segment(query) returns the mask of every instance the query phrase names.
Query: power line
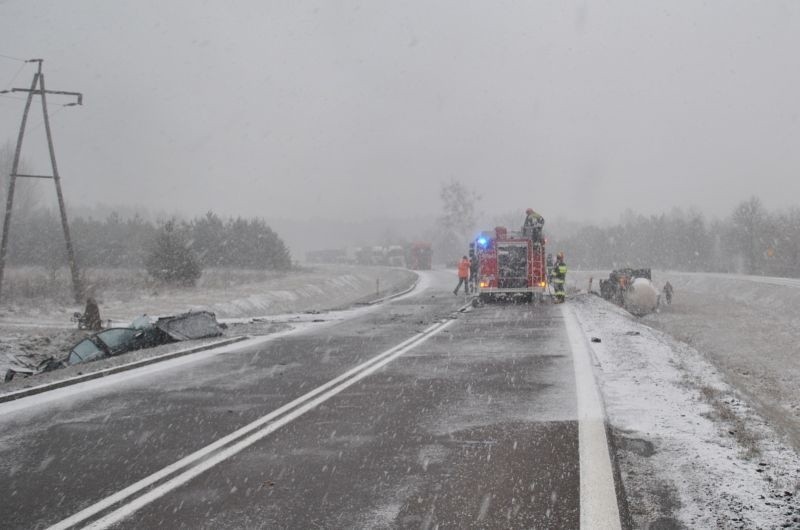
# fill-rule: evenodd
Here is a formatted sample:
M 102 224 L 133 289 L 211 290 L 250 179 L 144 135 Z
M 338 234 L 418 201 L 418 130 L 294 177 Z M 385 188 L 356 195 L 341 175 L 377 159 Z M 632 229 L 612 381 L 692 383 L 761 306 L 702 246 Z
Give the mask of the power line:
M 27 60 L 19 58 L 6 55 L 2 54 L 0 54 L 0 57 L 11 60 L 23 62 L 23 63 L 28 61 Z
M 82 94 L 77 92 L 46 90 L 41 59 L 33 59 L 28 62 L 38 62 L 38 71 L 34 73 L 32 82 L 29 89 L 15 88 L 11 92 L 24 92 L 28 93 L 20 127 L 12 168 L 9 178 L 8 190 L 6 200 L 5 219 L 2 230 L 2 240 L 0 244 L 0 286 L 2 286 L 2 281 L 8 244 L 9 228 L 13 206 L 14 191 L 17 178 L 43 178 L 52 179 L 55 185 L 56 191 L 72 277 L 73 289 L 76 302 L 80 300 L 82 292 L 81 282 L 70 235 L 65 206 L 55 154 L 46 98 L 46 94 L 72 95 L 78 100 L 73 103 L 62 105 L 62 110 L 64 106 L 80 105 L 82 101 Z M 18 173 L 21 148 L 32 100 L 36 94 L 41 97 L 42 110 L 52 170 L 52 175 L 31 175 Z
M 22 63 L 19 68 L 8 83 L 5 88 L 5 90 L 8 90 L 16 79 L 19 74 L 20 74 L 25 67 L 27 63 Z
M 49 115 L 49 119 L 51 119 L 56 116 L 59 112 L 63 111 L 65 107 L 70 105 L 65 105 L 61 104 L 59 109 L 53 112 Z M 28 129 L 29 133 L 31 131 L 37 130 L 40 127 L 45 124 L 45 120 L 43 120 Z
M 26 101 L 26 98 L 22 97 L 14 96 L 10 95 L 0 94 L 0 97 L 4 98 L 17 100 Z

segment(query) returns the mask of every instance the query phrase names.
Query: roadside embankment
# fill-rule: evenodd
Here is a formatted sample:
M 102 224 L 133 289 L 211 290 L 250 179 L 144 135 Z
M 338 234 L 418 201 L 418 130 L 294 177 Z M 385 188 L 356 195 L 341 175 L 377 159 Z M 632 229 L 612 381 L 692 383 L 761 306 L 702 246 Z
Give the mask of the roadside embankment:
M 174 314 L 192 310 L 211 310 L 220 320 L 230 322 L 225 338 L 249 335 L 263 335 L 291 327 L 285 323 L 273 322 L 270 316 L 324 311 L 373 302 L 411 289 L 417 280 L 417 274 L 400 268 L 329 266 L 291 273 L 262 275 L 251 281 L 254 277 L 241 274 L 213 275 L 196 288 L 162 288 L 141 293 L 129 287 L 110 287 L 97 294 L 103 320 L 110 320 L 114 326 L 127 326 L 133 318 L 143 314 L 154 316 Z M 70 348 L 91 332 L 78 331 L 70 320 L 72 312 L 82 310 L 77 306 L 61 306 L 53 304 L 4 309 L 0 314 L 0 382 L 6 370 L 13 369 L 19 355 L 37 361 L 50 357 L 58 359 L 66 356 Z M 0 385 L 2 393 L 66 377 L 115 368 L 121 364 L 158 356 L 177 350 L 188 349 L 214 341 L 190 341 L 134 352 L 26 378 L 18 375 L 12 382 Z
M 800 346 L 797 340 L 800 330 L 800 280 L 796 279 L 709 273 L 689 273 L 653 270 L 653 283 L 660 289 L 667 280 L 675 287 L 672 305 L 661 305 L 659 311 L 641 318 L 641 322 L 666 333 L 698 350 L 721 371 L 728 383 L 749 398 L 756 409 L 780 432 L 785 435 L 796 450 L 800 452 L 800 394 L 797 390 L 800 379 Z M 570 277 L 575 286 L 586 291 L 589 277 L 594 277 L 593 285 L 596 292 L 599 288 L 599 279 L 607 277 L 608 272 L 576 271 Z

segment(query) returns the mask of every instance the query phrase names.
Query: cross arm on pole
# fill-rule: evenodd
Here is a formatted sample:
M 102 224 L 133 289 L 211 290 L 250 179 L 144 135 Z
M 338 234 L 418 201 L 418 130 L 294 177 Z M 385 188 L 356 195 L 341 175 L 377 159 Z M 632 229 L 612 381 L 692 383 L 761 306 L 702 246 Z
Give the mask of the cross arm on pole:
M 12 88 L 10 92 L 24 92 L 36 94 L 50 94 L 67 95 L 74 96 L 78 99 L 75 103 L 67 104 L 68 106 L 75 105 L 82 105 L 83 94 L 82 93 L 66 91 L 44 90 L 38 89 L 16 88 Z
M 10 176 L 14 177 L 29 178 L 51 179 L 55 178 L 53 177 L 55 176 L 47 175 L 41 175 L 19 174 L 11 174 Z

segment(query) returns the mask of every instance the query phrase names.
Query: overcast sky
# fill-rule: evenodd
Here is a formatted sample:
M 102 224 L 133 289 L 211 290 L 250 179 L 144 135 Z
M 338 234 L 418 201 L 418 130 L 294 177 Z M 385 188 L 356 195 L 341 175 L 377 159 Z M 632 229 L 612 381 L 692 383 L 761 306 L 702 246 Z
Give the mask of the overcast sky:
M 755 193 L 772 209 L 800 203 L 800 1 L 774 1 L 462 1 L 212 1 L 0 0 L 0 54 L 18 58 L 43 57 L 48 89 L 84 92 L 84 107 L 56 107 L 63 98 L 52 97 L 54 134 L 68 204 L 148 204 L 150 208 L 194 214 L 211 209 L 222 213 L 287 218 L 325 217 L 354 220 L 380 216 L 398 217 L 436 215 L 439 183 L 454 177 L 482 194 L 482 211 L 502 213 L 532 206 L 549 218 L 597 221 L 615 219 L 628 206 L 645 214 L 693 206 L 713 216 L 728 214 L 737 202 Z M 14 141 L 24 101 L 0 97 L 0 141 Z M 48 171 L 41 125 L 28 140 L 24 154 L 38 172 Z M 22 63 L 0 57 L 0 89 L 6 88 Z M 29 85 L 34 66 L 24 67 L 12 86 Z M 42 120 L 38 111 L 30 118 L 33 127 Z

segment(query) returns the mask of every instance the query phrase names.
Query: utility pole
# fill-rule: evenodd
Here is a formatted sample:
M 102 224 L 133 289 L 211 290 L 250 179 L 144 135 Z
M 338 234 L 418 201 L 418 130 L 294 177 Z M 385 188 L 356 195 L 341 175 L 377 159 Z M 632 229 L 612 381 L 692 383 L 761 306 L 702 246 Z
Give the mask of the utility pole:
M 64 106 L 82 105 L 82 93 L 45 90 L 45 82 L 42 70 L 43 59 L 31 59 L 26 62 L 38 63 L 37 71 L 34 75 L 30 88 L 13 88 L 9 92 L 27 92 L 27 96 L 22 118 L 9 181 L 2 237 L 0 244 L 0 291 L 2 286 L 9 237 L 9 233 L 15 187 L 17 178 L 33 178 L 54 179 L 70 269 L 72 277 L 73 291 L 76 303 L 80 303 L 82 298 L 82 291 L 79 274 L 69 230 L 65 205 L 61 188 L 47 106 L 46 94 L 54 94 L 76 96 L 77 100 Z M 35 94 L 41 96 L 42 108 L 52 170 L 52 175 L 39 175 L 19 174 L 18 171 L 23 140 L 29 112 Z

